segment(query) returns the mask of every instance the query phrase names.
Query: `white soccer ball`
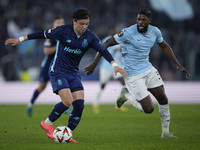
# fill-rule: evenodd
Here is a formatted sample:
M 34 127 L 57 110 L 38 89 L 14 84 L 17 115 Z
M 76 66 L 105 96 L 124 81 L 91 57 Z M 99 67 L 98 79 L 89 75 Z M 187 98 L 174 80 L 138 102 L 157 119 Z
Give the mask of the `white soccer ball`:
M 54 139 L 55 142 L 60 143 L 68 143 L 72 136 L 72 131 L 66 126 L 58 126 L 54 131 L 53 135 Z

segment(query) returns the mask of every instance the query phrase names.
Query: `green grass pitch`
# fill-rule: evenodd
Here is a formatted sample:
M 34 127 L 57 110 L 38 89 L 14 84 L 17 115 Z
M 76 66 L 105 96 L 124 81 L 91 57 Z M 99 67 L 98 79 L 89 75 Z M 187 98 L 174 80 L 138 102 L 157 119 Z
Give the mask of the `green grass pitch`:
M 46 118 L 52 109 L 53 105 L 35 105 L 33 111 L 33 117 L 29 118 L 26 114 L 26 105 L 0 105 L 0 150 L 42 150 L 46 149 L 51 150 L 200 150 L 200 104 L 192 105 L 180 105 L 176 104 L 170 105 L 171 117 L 171 122 L 170 131 L 176 133 L 174 134 L 180 138 L 176 139 L 161 139 L 161 127 L 160 118 L 157 105 L 155 105 L 155 111 L 151 114 L 145 114 L 140 112 L 130 105 L 124 105 L 129 108 L 128 112 L 124 113 L 115 110 L 114 105 L 101 105 L 100 107 L 101 113 L 96 115 L 92 113 L 91 105 L 85 105 L 85 110 L 84 108 L 82 119 L 79 125 L 73 133 L 73 138 L 81 143 L 69 143 L 65 144 L 56 143 L 47 137 L 45 133 L 40 126 L 40 122 Z M 63 114 L 54 124 L 54 128 L 60 125 L 67 125 L 69 115 Z

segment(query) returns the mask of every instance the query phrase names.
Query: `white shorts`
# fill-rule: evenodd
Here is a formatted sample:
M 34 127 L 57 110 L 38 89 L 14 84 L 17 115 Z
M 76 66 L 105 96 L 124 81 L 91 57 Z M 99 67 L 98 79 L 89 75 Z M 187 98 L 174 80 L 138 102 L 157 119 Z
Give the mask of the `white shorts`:
M 114 71 L 110 70 L 102 69 L 100 69 L 100 83 L 104 84 L 108 82 L 111 78 L 116 79 L 118 79 L 122 77 L 123 76 L 119 73 L 118 72 L 116 76 L 115 77 Z
M 139 101 L 148 96 L 149 94 L 148 89 L 154 88 L 160 86 L 164 84 L 162 79 L 160 75 L 157 70 L 153 66 L 151 69 L 144 72 L 138 75 L 129 77 L 125 77 L 125 82 L 126 86 L 128 89 L 129 93 L 130 93 L 135 96 L 138 101 Z

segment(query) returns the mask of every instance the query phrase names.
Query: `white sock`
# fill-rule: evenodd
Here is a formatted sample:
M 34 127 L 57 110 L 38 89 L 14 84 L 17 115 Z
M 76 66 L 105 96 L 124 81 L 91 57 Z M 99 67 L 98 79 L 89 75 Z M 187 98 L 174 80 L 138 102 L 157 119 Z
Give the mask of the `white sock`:
M 34 106 L 33 105 L 30 101 L 27 106 L 30 107 Z
M 141 105 L 132 94 L 128 93 L 126 93 L 125 96 L 134 107 L 139 110 L 143 112 L 144 112 L 144 111 Z
M 96 98 L 93 104 L 94 105 L 99 105 L 99 101 L 102 91 L 102 89 L 100 87 L 99 90 L 98 90 Z
M 44 125 L 53 125 L 53 122 L 50 121 L 49 118 L 47 118 L 44 123 L 46 124 Z
M 121 87 L 121 91 L 125 88 L 127 87 L 124 85 Z
M 169 133 L 170 119 L 170 114 L 169 105 L 168 104 L 164 105 L 159 105 L 158 103 L 160 116 L 161 118 L 162 132 L 163 133 Z

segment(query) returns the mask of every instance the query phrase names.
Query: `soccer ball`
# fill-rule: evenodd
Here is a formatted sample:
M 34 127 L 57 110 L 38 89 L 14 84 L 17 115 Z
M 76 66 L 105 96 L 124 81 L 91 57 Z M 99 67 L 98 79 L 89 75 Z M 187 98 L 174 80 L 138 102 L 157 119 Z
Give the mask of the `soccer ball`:
M 58 126 L 54 131 L 53 133 L 54 141 L 58 143 L 68 143 L 72 136 L 72 131 L 66 126 Z

